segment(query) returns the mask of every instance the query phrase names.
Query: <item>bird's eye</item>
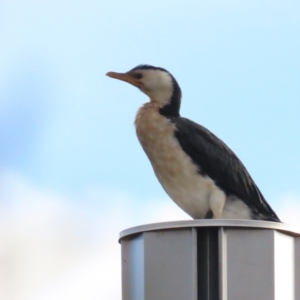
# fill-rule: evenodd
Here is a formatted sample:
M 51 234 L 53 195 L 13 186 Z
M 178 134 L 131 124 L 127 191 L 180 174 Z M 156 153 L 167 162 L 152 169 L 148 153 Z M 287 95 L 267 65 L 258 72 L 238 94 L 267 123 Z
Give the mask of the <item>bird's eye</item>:
M 134 78 L 139 79 L 140 79 L 144 76 L 140 73 L 135 73 L 133 74 L 132 74 Z

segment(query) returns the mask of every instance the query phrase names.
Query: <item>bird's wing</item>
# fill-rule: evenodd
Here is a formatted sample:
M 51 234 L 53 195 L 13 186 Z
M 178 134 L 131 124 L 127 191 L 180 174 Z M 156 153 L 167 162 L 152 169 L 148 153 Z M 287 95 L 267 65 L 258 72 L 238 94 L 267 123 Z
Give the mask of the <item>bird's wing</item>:
M 248 172 L 242 163 L 229 147 L 208 130 L 202 126 L 185 118 L 180 117 L 173 120 L 176 126 L 175 136 L 183 150 L 190 156 L 192 160 L 198 167 L 200 173 L 208 176 L 228 195 L 235 195 L 251 208 L 254 214 L 261 215 L 267 220 L 280 221 L 278 217 L 266 201 Z

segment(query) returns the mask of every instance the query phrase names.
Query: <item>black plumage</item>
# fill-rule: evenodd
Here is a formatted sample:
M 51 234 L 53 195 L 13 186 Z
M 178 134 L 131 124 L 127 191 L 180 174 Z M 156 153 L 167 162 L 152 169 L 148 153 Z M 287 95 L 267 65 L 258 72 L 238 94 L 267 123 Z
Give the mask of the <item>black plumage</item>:
M 179 117 L 171 119 L 176 125 L 175 135 L 181 147 L 190 157 L 197 166 L 200 174 L 210 177 L 220 189 L 224 191 L 227 196 L 233 195 L 245 202 L 247 206 L 251 209 L 253 219 L 261 219 L 273 221 L 279 221 L 279 218 L 266 201 L 245 167 L 239 159 L 229 147 L 207 129 L 200 125 L 185 118 Z

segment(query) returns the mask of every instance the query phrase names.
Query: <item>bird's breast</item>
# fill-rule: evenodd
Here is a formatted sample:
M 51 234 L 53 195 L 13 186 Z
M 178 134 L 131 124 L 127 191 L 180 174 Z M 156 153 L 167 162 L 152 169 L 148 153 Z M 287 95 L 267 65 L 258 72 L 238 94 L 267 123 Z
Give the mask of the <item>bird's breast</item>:
M 155 174 L 169 196 L 184 210 L 194 218 L 203 218 L 209 209 L 208 199 L 210 194 L 216 187 L 214 183 L 209 177 L 201 176 L 196 165 L 192 161 L 190 157 L 183 151 L 174 134 L 177 126 L 168 119 L 164 117 L 154 108 L 146 105 L 139 110 L 135 121 L 137 136 L 153 167 Z

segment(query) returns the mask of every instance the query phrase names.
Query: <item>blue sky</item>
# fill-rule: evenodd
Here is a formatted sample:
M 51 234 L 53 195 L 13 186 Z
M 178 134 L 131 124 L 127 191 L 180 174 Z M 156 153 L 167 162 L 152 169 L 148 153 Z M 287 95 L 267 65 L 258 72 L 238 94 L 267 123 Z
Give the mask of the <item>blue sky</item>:
M 78 218 L 90 229 L 90 213 L 100 222 L 109 211 L 113 219 L 120 207 L 127 207 L 124 212 L 130 214 L 115 228 L 116 232 L 126 226 L 183 216 L 179 210 L 167 216 L 160 212 L 177 209 L 158 184 L 150 165 L 136 138 L 133 123 L 136 111 L 148 99 L 134 87 L 104 76 L 107 71 L 126 71 L 142 62 L 166 68 L 176 77 L 183 91 L 181 114 L 205 126 L 227 143 L 243 161 L 262 192 L 280 216 L 285 214 L 285 202 L 293 211 L 300 202 L 299 174 L 300 170 L 300 120 L 299 116 L 300 72 L 300 5 L 298 1 L 196 1 L 192 0 L 180 1 L 82 1 L 61 0 L 25 1 L 0 1 L 0 162 L 2 183 L 2 206 L 6 207 L 2 214 L 4 218 L 14 213 L 17 204 L 25 198 L 32 214 L 36 215 L 52 201 L 59 206 L 49 218 L 55 220 L 62 206 L 66 216 L 75 209 L 76 213 L 70 224 L 77 229 Z M 150 204 L 153 215 L 144 214 Z M 27 299 L 35 299 L 29 291 Z M 83 210 L 87 217 L 78 217 Z M 87 249 L 96 249 L 88 243 Z M 37 240 L 45 235 L 41 232 Z

